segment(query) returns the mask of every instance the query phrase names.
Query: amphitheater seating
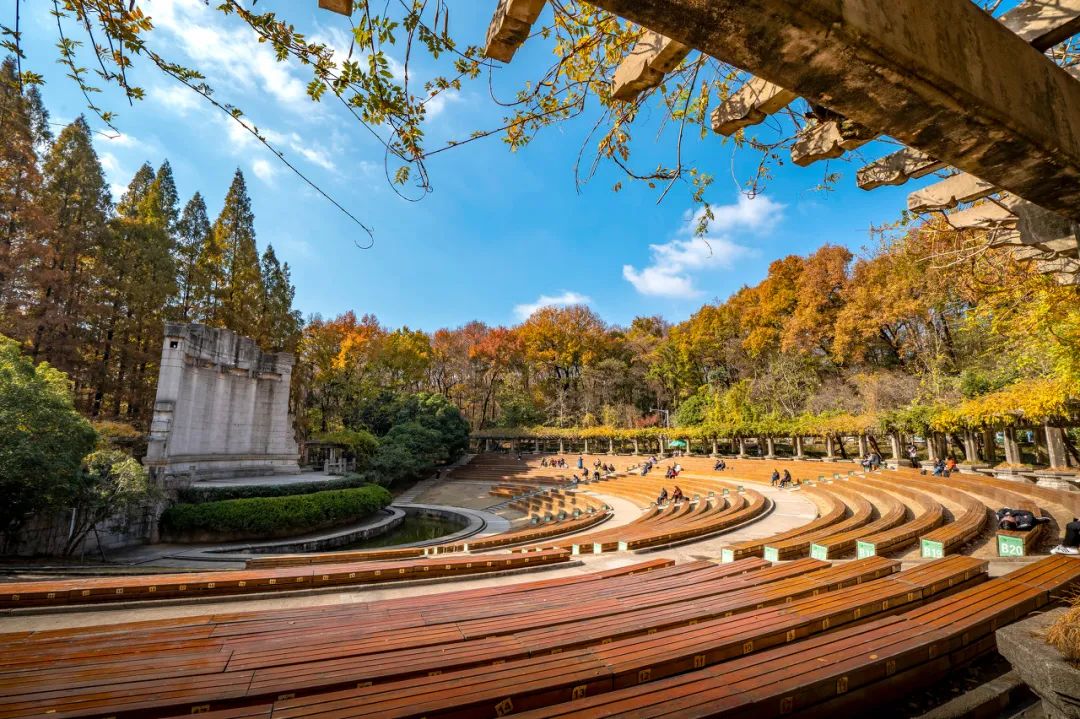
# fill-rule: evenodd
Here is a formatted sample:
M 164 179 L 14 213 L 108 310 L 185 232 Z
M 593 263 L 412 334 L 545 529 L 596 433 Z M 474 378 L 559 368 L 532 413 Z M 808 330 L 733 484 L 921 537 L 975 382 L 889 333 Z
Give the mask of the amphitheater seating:
M 88 604 L 113 601 L 136 601 L 274 592 L 333 586 L 358 585 L 483 573 L 565 562 L 571 557 L 569 551 L 556 549 L 527 555 L 497 554 L 402 560 L 393 562 L 367 562 L 326 565 L 309 565 L 251 570 L 240 570 L 7 583 L 0 586 L 0 608 L 51 605 Z
M 758 559 L 720 566 L 706 562 L 656 569 L 635 578 L 613 574 L 589 581 L 537 583 L 527 591 L 508 592 L 509 601 L 491 604 L 491 595 L 416 597 L 408 607 L 392 602 L 373 603 L 360 612 L 342 607 L 262 613 L 209 620 L 179 619 L 167 626 L 138 624 L 126 633 L 118 627 L 74 641 L 69 635 L 25 639 L 11 645 L 0 663 L 9 673 L 16 664 L 22 680 L 13 682 L 0 676 L 0 690 L 6 697 L 0 716 L 13 716 L 30 706 L 55 708 L 59 716 L 86 716 L 101 710 L 104 695 L 132 710 L 169 705 L 186 711 L 217 703 L 352 687 L 368 681 L 394 692 L 399 685 L 431 683 L 428 672 L 485 682 L 505 667 L 559 666 L 558 682 L 568 676 L 566 664 L 546 664 L 537 657 L 571 658 L 581 645 L 594 650 L 656 646 L 660 638 L 653 634 L 697 631 L 704 639 L 723 617 L 760 613 L 762 607 L 779 607 L 782 615 L 802 597 L 816 602 L 819 593 L 872 586 L 876 578 L 895 576 L 896 562 L 877 558 L 833 568 L 809 559 L 770 569 Z M 978 576 L 981 564 L 967 560 L 964 572 L 950 574 L 957 583 Z M 912 585 L 890 590 L 890 601 L 912 601 Z M 759 624 L 776 623 L 766 611 Z M 153 678 L 142 676 L 150 661 Z M 590 606 L 587 616 L 573 609 Z M 538 681 L 552 680 L 542 673 Z
M 821 488 L 805 488 L 798 490 L 819 503 L 819 516 L 807 524 L 761 539 L 749 540 L 721 547 L 721 561 L 728 562 L 751 556 L 762 556 L 766 545 L 783 542 L 789 539 L 812 533 L 822 528 L 834 525 L 842 520 L 847 512 L 847 506 L 838 496 Z
M 924 493 L 893 483 L 888 486 L 890 491 L 907 499 L 910 507 L 918 507 L 912 520 L 890 529 L 860 537 L 856 541 L 856 556 L 860 558 L 901 549 L 917 541 L 920 536 L 939 526 L 944 519 L 945 509 L 941 504 Z M 868 479 L 865 481 L 879 487 L 885 487 L 887 482 Z
M 801 716 L 848 716 L 865 712 L 867 707 L 898 700 L 914 689 L 925 687 L 993 647 L 993 630 L 1045 605 L 1052 595 L 1080 582 L 1080 561 L 1062 557 L 1049 557 L 1010 573 L 895 616 L 886 617 L 671 678 L 583 699 L 571 704 L 558 704 L 519 714 L 523 719 L 595 715 L 610 717 L 716 717 L 739 716 L 773 717 L 797 713 Z
M 876 488 L 874 484 L 862 481 L 859 491 L 871 498 L 879 516 L 873 521 L 842 532 L 836 527 L 829 535 L 812 540 L 810 547 L 810 556 L 820 559 L 828 559 L 851 553 L 855 548 L 856 542 L 866 536 L 871 536 L 876 533 L 893 529 L 902 523 L 906 517 L 907 507 L 887 493 Z

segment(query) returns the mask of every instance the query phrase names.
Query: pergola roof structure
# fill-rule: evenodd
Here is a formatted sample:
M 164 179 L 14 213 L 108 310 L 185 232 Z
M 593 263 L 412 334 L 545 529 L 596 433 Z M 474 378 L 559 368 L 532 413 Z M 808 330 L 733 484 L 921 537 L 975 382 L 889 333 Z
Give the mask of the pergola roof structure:
M 1059 67 L 1044 52 L 1080 32 L 1080 0 L 1026 0 L 996 20 L 970 0 L 587 0 L 594 5 L 640 25 L 647 31 L 614 73 L 613 97 L 628 101 L 656 86 L 694 49 L 750 73 L 746 84 L 712 112 L 713 130 L 726 135 L 756 123 L 800 97 L 837 115 L 838 119 L 808 123 L 791 148 L 793 162 L 802 165 L 839 156 L 880 136 L 892 137 L 907 147 L 858 170 L 857 182 L 864 189 L 896 184 L 950 167 L 957 172 L 941 182 L 912 193 L 907 207 L 920 212 L 951 210 L 964 203 L 991 197 L 990 202 L 949 215 L 957 228 L 990 228 L 992 243 L 1010 245 L 1063 282 L 1080 281 L 1080 71 Z M 487 37 L 486 56 L 509 62 L 544 8 L 545 0 L 499 0 Z M 322 7 L 342 4 L 342 0 L 319 0 Z M 1022 221 L 1038 215 L 1038 223 Z

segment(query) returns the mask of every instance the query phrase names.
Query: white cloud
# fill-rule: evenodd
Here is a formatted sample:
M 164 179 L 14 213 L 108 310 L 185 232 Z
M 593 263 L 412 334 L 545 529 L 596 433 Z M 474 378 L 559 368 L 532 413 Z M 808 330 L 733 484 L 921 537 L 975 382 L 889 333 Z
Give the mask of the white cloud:
M 114 183 L 109 188 L 114 202 L 119 202 L 120 198 L 127 192 L 127 188 L 124 184 Z
M 200 106 L 203 100 L 194 90 L 182 85 L 174 85 L 169 87 L 157 86 L 151 87 L 148 94 L 151 99 L 178 114 L 183 115 Z
M 555 296 L 541 295 L 535 302 L 515 305 L 514 312 L 519 319 L 526 319 L 539 309 L 550 306 L 563 307 L 573 305 L 588 304 L 592 301 L 588 296 L 572 291 L 564 291 L 560 294 Z
M 741 196 L 735 204 L 712 207 L 713 218 L 708 221 L 705 236 L 694 236 L 696 229 L 706 214 L 703 208 L 694 213 L 687 212 L 676 238 L 666 243 L 650 245 L 650 264 L 640 270 L 629 264 L 623 266 L 623 277 L 643 295 L 679 298 L 693 298 L 703 294 L 694 284 L 695 273 L 718 269 L 732 268 L 737 260 L 752 255 L 754 250 L 735 241 L 731 236 L 739 230 L 763 234 L 773 229 L 782 217 L 784 206 L 764 196 L 753 198 Z
M 100 165 L 107 175 L 114 175 L 120 171 L 120 164 L 115 155 L 107 151 L 103 151 L 98 154 Z
M 461 102 L 462 98 L 457 92 L 447 90 L 429 98 L 425 103 L 428 119 L 434 118 L 442 113 L 449 104 L 455 104 Z
M 269 44 L 259 42 L 250 30 L 240 27 L 231 30 L 223 25 L 223 15 L 198 0 L 152 0 L 146 9 L 155 27 L 171 35 L 188 56 L 198 61 L 200 69 L 206 74 L 225 75 L 250 90 L 269 94 L 285 105 L 310 110 L 306 105 L 306 93 L 305 82 L 298 78 L 288 64 L 277 61 Z
M 277 168 L 272 165 L 268 160 L 260 158 L 254 161 L 251 166 L 254 174 L 260 179 L 267 183 L 271 182 L 277 173 Z

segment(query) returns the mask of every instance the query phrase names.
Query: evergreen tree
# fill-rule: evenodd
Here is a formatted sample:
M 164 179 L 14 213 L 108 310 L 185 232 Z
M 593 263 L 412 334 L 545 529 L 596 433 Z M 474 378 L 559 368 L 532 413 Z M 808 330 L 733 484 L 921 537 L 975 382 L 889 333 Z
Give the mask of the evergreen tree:
M 47 137 L 47 117 L 37 92 L 24 92 L 19 86 L 14 61 L 9 58 L 0 65 L 0 330 L 23 341 L 27 338 L 26 313 L 33 298 L 29 270 L 41 256 L 41 242 L 48 229 L 48 218 L 42 211 L 40 200 L 43 180 L 39 169 L 37 150 L 40 138 Z
M 165 220 L 166 229 L 174 238 L 179 217 L 179 197 L 170 163 L 167 158 L 158 169 L 154 181 L 154 198 L 157 204 L 157 211 Z
M 137 217 L 141 211 L 141 207 L 150 195 L 155 178 L 154 170 L 148 162 L 144 162 L 137 171 L 116 206 L 117 213 L 122 217 Z
M 255 336 L 259 329 L 258 314 L 263 303 L 264 291 L 253 225 L 253 215 L 242 172 L 238 168 L 226 197 L 224 206 L 213 226 L 214 244 L 223 252 L 224 283 L 220 290 L 218 305 L 220 309 L 217 324 L 249 337 Z
M 272 246 L 268 245 L 262 256 L 261 263 L 261 270 L 265 291 L 259 319 L 260 323 L 260 331 L 257 339 L 262 347 L 269 350 L 294 352 L 298 343 L 302 324 L 300 313 L 291 308 L 296 289 L 291 285 L 290 271 L 287 263 L 280 265 Z
M 176 242 L 177 292 L 172 318 L 178 321 L 203 321 L 209 299 L 200 293 L 200 288 L 208 284 L 198 276 L 200 268 L 198 261 L 202 248 L 207 244 L 211 234 L 211 228 L 208 218 L 205 203 L 200 193 L 196 192 L 186 205 L 177 224 Z
M 99 254 L 107 229 L 112 203 L 101 166 L 91 141 L 91 130 L 82 116 L 63 129 L 51 148 L 44 166 L 45 182 L 41 205 L 50 218 L 52 227 L 45 237 L 39 272 L 34 279 L 37 293 L 32 353 L 35 359 L 44 359 L 72 375 L 78 392 L 85 380 L 83 361 L 78 354 L 87 347 L 86 329 L 99 311 L 97 291 L 109 278 L 100 276 Z

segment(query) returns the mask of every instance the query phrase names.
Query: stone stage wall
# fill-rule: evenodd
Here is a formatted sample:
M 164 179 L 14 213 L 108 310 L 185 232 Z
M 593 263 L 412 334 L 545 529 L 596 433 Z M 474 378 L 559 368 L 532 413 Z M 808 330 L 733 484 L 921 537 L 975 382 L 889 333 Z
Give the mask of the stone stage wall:
M 197 324 L 166 323 L 166 328 L 146 464 L 155 478 L 163 480 L 202 479 L 298 472 L 298 450 L 288 403 L 294 357 L 288 353 L 263 353 L 253 340 L 225 329 L 216 329 Z

